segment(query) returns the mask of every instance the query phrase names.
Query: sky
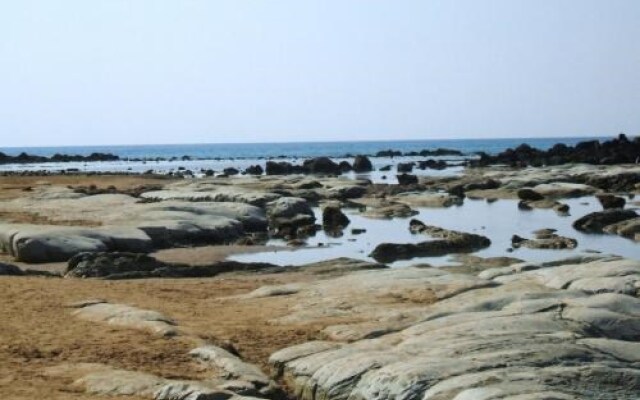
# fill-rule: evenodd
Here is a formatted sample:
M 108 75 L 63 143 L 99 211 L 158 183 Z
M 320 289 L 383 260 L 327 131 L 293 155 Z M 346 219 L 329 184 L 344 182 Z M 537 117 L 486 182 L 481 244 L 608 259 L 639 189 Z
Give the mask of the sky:
M 623 132 L 640 135 L 640 0 L 280 0 L 56 0 L 0 1 L 0 147 L 18 146 L 305 141 L 515 137 L 606 136 Z

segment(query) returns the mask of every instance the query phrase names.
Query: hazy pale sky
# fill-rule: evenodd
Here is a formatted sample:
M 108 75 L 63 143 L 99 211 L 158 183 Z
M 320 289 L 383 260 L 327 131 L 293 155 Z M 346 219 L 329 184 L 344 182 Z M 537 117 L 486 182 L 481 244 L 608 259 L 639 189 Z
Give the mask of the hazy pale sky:
M 296 141 L 614 135 L 621 131 L 640 134 L 640 0 L 317 0 L 280 1 L 276 0 L 90 0 L 19 0 L 0 3 L 0 147 L 35 145 Z

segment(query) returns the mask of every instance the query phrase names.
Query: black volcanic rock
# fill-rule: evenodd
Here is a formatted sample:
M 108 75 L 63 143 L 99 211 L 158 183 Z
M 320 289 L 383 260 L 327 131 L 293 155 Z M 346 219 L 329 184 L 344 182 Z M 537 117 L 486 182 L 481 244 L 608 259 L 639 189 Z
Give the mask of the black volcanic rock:
M 353 170 L 356 172 L 369 172 L 373 170 L 373 166 L 369 158 L 363 155 L 357 155 L 354 160 L 353 165 Z
M 303 161 L 303 168 L 307 173 L 316 174 L 322 174 L 337 175 L 341 173 L 340 166 L 328 157 L 318 157 Z
M 604 210 L 611 209 L 621 209 L 625 207 L 626 201 L 624 198 L 620 197 L 610 194 L 597 194 L 596 197 L 602 206 Z
M 530 188 L 524 188 L 517 191 L 517 195 L 519 199 L 527 201 L 536 201 L 543 200 L 544 196 Z
M 108 161 L 115 161 L 120 160 L 119 156 L 107 153 L 93 153 L 87 156 L 77 155 L 54 154 L 53 156 L 49 157 L 30 155 L 24 152 L 23 152 L 16 156 L 11 156 L 4 153 L 0 152 L 0 164 L 8 164 L 17 163 L 21 164 L 30 163 L 59 162 L 85 162 Z
M 339 164 L 340 171 L 344 173 L 345 172 L 349 172 L 353 170 L 353 168 L 349 162 L 347 161 L 341 161 Z
M 398 163 L 397 166 L 397 172 L 400 173 L 405 173 L 412 172 L 414 165 L 414 163 L 409 163 Z
M 480 153 L 480 159 L 473 162 L 472 165 L 483 166 L 494 164 L 504 164 L 515 167 L 557 165 L 568 163 L 581 163 L 609 165 L 613 164 L 636 163 L 640 162 L 640 137 L 629 139 L 626 135 L 621 134 L 616 138 L 606 141 L 591 140 L 578 143 L 574 146 L 569 146 L 562 144 L 557 144 L 548 150 L 540 150 L 523 143 L 515 149 L 508 149 L 496 155 L 489 155 L 485 153 Z
M 259 165 L 253 165 L 246 168 L 245 173 L 251 175 L 262 175 L 264 171 L 262 167 Z
M 398 184 L 401 185 L 408 185 L 417 184 L 418 180 L 417 176 L 409 174 L 399 174 L 401 175 L 397 175 Z

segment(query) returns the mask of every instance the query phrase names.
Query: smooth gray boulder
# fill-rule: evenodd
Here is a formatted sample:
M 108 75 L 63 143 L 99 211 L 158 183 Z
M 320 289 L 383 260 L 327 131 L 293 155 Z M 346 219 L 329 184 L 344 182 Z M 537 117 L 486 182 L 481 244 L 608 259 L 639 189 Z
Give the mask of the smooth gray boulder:
M 152 239 L 140 229 L 123 227 L 78 228 L 74 227 L 31 225 L 7 224 L 0 224 L 0 248 L 18 260 L 29 263 L 36 263 L 66 261 L 74 255 L 81 252 L 126 251 L 145 252 L 152 250 Z

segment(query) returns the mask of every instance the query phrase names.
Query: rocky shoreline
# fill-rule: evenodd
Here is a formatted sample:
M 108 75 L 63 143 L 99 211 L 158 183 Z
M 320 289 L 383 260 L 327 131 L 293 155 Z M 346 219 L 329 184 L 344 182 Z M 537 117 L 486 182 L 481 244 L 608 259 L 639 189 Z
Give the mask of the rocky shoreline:
M 458 174 L 416 175 L 414 169 L 448 170 L 428 157 L 460 155 L 447 150 L 415 152 L 416 164 L 398 163 L 387 173 L 400 176 L 398 184 L 375 183 L 364 177 L 376 168 L 368 155 L 357 155 L 349 162 L 320 157 L 296 163 L 282 160 L 185 179 L 187 173 L 160 176 L 152 174 L 23 174 L 16 172 L 0 176 L 0 281 L 7 289 L 0 296 L 2 317 L 9 329 L 0 331 L 0 382 L 0 391 L 11 395 L 51 393 L 57 400 L 71 391 L 83 400 L 110 397 L 163 400 L 228 399 L 453 399 L 635 399 L 640 391 L 640 218 L 636 196 L 640 191 L 639 139 L 622 137 L 599 144 L 589 143 L 541 151 L 522 147 L 491 156 L 483 155 Z M 568 229 L 558 231 L 549 225 L 518 235 L 515 225 L 507 243 L 494 241 L 491 230 L 461 229 L 450 220 L 435 224 L 427 210 L 459 210 L 480 199 L 484 205 L 502 201 L 517 214 L 567 222 Z M 369 243 L 372 251 L 314 263 L 286 262 L 302 252 L 358 241 Z M 274 246 L 279 263 L 233 261 L 226 256 Z M 634 251 L 621 258 L 614 245 L 599 254 L 581 245 L 584 238 L 623 244 Z M 559 256 L 549 263 L 534 259 L 536 252 L 571 252 L 571 259 Z M 390 227 L 379 236 L 368 235 L 374 223 Z M 448 264 L 435 269 L 429 260 L 450 256 Z M 312 249 L 309 243 L 321 233 L 328 241 Z M 592 202 L 589 212 L 576 211 L 576 203 Z M 497 257 L 482 257 L 477 254 L 497 247 Z M 379 153 L 380 157 L 400 156 L 391 150 Z M 526 261 L 517 257 L 525 252 L 534 256 Z M 364 175 L 342 176 L 348 170 Z M 394 266 L 401 259 L 409 266 Z

